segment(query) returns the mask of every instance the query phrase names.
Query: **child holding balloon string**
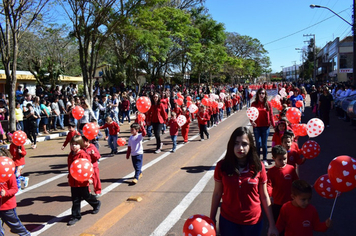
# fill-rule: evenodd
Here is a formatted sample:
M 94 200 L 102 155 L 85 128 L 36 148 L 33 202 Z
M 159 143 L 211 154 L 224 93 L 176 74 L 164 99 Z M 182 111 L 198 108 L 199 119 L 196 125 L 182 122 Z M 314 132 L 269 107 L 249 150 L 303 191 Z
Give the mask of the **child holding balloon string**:
M 292 201 L 289 201 L 282 206 L 276 225 L 279 232 L 285 231 L 285 236 L 297 236 L 301 235 L 306 236 L 313 236 L 313 231 L 324 232 L 332 226 L 332 221 L 329 217 L 325 222 L 320 222 L 319 216 L 317 211 L 315 207 L 310 204 L 310 202 L 312 195 L 312 187 L 306 181 L 302 180 L 295 180 L 292 184 L 291 193 Z
M 17 183 L 15 175 L 11 175 L 9 179 L 5 181 L 1 181 L 0 186 L 0 216 L 2 223 L 0 226 L 0 231 L 3 235 L 4 231 L 2 226 L 4 222 L 10 229 L 12 233 L 15 233 L 20 235 L 29 236 L 31 235 L 29 231 L 23 225 L 17 214 L 16 194 L 18 191 Z M 1 147 L 0 152 L 0 156 L 12 157 L 7 149 Z
M 15 166 L 15 173 L 18 190 L 18 193 L 21 193 L 22 189 L 21 183 L 23 182 L 25 188 L 28 186 L 29 182 L 29 177 L 26 177 L 22 176 L 22 171 L 25 166 L 25 157 L 27 153 L 25 149 L 24 145 L 16 145 L 13 140 L 13 136 L 14 135 L 10 136 L 11 140 L 11 144 L 9 150 L 13 158 L 13 159 Z
M 112 119 L 109 115 L 107 118 L 106 116 L 106 122 L 102 127 L 101 125 L 99 129 L 103 129 L 108 128 L 109 132 L 108 144 L 111 149 L 111 153 L 109 154 L 118 154 L 117 149 L 117 135 L 120 131 L 120 128 L 118 124 L 114 121 Z
M 65 150 L 64 149 L 71 140 L 75 135 L 80 135 L 80 134 L 76 129 L 76 124 L 73 122 L 69 122 L 68 127 L 68 131 L 69 131 L 66 137 L 66 139 L 61 148 L 61 150 Z
M 91 158 L 83 149 L 85 148 L 83 140 L 80 135 L 75 135 L 70 142 L 71 151 L 68 156 L 68 172 L 69 170 L 68 178 L 68 182 L 71 188 L 72 208 L 71 218 L 67 224 L 69 226 L 76 224 L 81 218 L 81 208 L 80 204 L 82 199 L 88 202 L 93 208 L 92 214 L 97 214 L 99 211 L 101 206 L 101 202 L 93 195 L 89 193 L 89 183 L 93 183 L 92 179 L 87 180 L 82 182 L 74 179 L 70 171 L 70 168 L 73 162 L 79 159 L 83 158 L 89 160 L 91 163 Z

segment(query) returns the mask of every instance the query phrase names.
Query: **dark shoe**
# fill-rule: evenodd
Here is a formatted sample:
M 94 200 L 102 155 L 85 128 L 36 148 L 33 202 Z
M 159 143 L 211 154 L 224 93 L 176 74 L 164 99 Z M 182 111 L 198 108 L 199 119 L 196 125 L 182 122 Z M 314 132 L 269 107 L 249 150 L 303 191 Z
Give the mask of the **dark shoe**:
M 97 201 L 99 202 L 97 206 L 93 209 L 92 214 L 97 214 L 99 212 L 101 205 L 101 201 Z
M 71 218 L 67 224 L 67 226 L 71 226 L 77 223 L 80 219 L 76 218 Z
M 114 154 L 114 150 L 112 150 L 110 154 Z

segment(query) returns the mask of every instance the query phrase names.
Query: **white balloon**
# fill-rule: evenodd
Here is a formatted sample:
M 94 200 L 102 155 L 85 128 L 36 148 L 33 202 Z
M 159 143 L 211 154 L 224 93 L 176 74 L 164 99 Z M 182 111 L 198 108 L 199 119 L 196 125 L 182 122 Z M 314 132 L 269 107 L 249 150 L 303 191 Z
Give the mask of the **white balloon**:
M 254 121 L 258 118 L 259 114 L 259 113 L 258 109 L 254 107 L 251 107 L 247 109 L 247 115 L 250 120 Z
M 183 126 L 187 121 L 186 117 L 183 115 L 179 115 L 177 118 L 177 122 L 179 126 Z
M 323 121 L 317 118 L 313 118 L 309 120 L 307 124 L 307 132 L 309 137 L 311 138 L 319 136 L 323 131 L 324 129 L 324 125 Z

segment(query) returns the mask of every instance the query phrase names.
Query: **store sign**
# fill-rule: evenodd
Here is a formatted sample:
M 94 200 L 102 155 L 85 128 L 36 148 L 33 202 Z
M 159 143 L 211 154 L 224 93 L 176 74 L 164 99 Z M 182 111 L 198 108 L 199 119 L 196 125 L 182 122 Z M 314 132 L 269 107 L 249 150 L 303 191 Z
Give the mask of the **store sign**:
M 339 73 L 353 73 L 353 68 L 346 68 L 344 69 L 339 69 Z

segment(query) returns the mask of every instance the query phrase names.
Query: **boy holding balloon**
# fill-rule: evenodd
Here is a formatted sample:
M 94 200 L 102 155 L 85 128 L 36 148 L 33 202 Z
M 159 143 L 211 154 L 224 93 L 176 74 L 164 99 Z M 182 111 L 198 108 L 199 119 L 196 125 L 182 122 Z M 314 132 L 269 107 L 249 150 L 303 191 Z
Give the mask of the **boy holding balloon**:
M 84 150 L 84 143 L 82 137 L 77 135 L 72 138 L 70 143 L 71 151 L 68 157 L 68 168 L 69 172 L 68 177 L 68 182 L 71 188 L 72 207 L 72 211 L 71 218 L 67 224 L 69 226 L 76 224 L 81 218 L 81 201 L 82 199 L 88 202 L 93 208 L 92 214 L 96 214 L 100 211 L 101 202 L 93 195 L 89 193 L 89 184 L 94 182 L 90 179 L 91 175 L 87 175 L 88 178 L 82 179 L 83 175 L 79 180 L 78 176 L 78 172 L 75 171 L 71 172 L 72 164 L 74 161 L 82 159 L 87 159 L 91 164 L 91 158 Z
M 108 144 L 112 150 L 110 154 L 118 154 L 117 149 L 117 135 L 120 131 L 120 128 L 118 124 L 114 121 L 112 119 L 109 115 L 107 118 L 106 116 L 106 122 L 102 127 L 101 125 L 99 129 L 103 129 L 108 128 L 109 132 L 109 135 Z
M 330 227 L 332 222 L 330 218 L 324 222 L 320 222 L 318 213 L 315 207 L 309 204 L 312 196 L 312 188 L 306 181 L 302 180 L 296 180 L 292 183 L 291 194 L 293 201 L 289 201 L 282 206 L 276 225 L 279 232 L 285 231 L 285 236 L 297 236 L 301 235 L 306 236 L 313 236 L 313 231 L 324 232 Z

